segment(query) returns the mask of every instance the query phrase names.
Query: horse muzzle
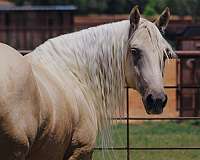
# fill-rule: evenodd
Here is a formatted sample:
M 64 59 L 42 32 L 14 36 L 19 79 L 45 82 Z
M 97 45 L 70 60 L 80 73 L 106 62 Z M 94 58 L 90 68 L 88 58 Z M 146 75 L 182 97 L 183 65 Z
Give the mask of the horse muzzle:
M 154 94 L 152 93 L 148 94 L 144 99 L 143 97 L 143 102 L 147 113 L 150 114 L 160 114 L 162 113 L 164 108 L 166 104 L 168 99 L 166 93 L 165 95 L 162 91 L 161 93 Z

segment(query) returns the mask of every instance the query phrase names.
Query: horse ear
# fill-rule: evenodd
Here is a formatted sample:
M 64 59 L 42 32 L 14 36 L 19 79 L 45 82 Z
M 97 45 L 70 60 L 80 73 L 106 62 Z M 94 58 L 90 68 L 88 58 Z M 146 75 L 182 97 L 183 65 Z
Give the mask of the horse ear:
M 137 5 L 134 7 L 133 7 L 130 13 L 130 17 L 129 20 L 130 18 L 130 23 L 131 27 L 135 30 L 137 27 L 139 23 L 140 17 L 140 13 Z
M 161 32 L 165 32 L 164 31 L 166 28 L 169 22 L 170 16 L 170 11 L 168 7 L 165 8 L 165 9 L 156 21 L 154 22 L 158 28 Z

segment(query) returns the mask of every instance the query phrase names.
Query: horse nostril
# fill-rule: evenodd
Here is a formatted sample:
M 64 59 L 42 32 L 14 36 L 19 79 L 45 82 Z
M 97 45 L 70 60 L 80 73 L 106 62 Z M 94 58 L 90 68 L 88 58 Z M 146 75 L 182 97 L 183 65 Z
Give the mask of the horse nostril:
M 164 108 L 167 102 L 167 95 L 166 95 L 163 93 L 159 93 L 157 94 L 150 94 L 146 97 L 145 102 L 145 106 L 147 113 L 154 114 L 159 114 L 163 112 L 163 108 Z
M 159 96 L 160 97 L 155 99 L 155 103 L 159 106 L 161 106 L 163 109 L 165 107 L 167 102 L 168 98 L 166 94 L 162 94 Z
M 150 106 L 151 106 L 155 103 L 154 102 L 152 94 L 149 94 L 146 99 L 147 104 Z
M 159 106 L 163 108 L 164 108 L 166 104 L 168 99 L 167 95 L 164 94 L 159 96 L 160 97 L 154 97 L 152 96 L 154 95 L 150 94 L 146 97 L 146 101 L 147 105 L 151 108 L 155 106 Z

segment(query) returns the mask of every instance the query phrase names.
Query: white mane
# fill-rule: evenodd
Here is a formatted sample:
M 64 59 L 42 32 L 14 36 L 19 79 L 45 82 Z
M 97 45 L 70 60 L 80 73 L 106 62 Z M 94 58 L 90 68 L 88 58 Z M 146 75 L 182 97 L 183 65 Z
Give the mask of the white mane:
M 33 51 L 29 55 L 32 65 L 40 66 L 44 69 L 56 80 L 58 85 L 63 88 L 66 99 L 70 100 L 71 104 L 73 104 L 74 108 L 79 107 L 83 107 L 80 110 L 84 112 L 88 112 L 91 117 L 89 117 L 93 123 L 93 127 L 99 128 L 99 131 L 109 125 L 110 119 L 116 109 L 124 106 L 125 94 L 125 77 L 124 72 L 125 60 L 128 47 L 130 23 L 127 19 L 123 21 L 94 27 L 74 33 L 64 35 L 48 40 Z M 108 131 L 105 135 L 103 145 L 107 145 L 109 144 L 108 140 L 110 139 Z M 147 20 L 141 18 L 140 24 L 141 28 L 145 22 L 147 26 L 151 26 Z M 158 41 L 158 34 L 155 40 L 154 38 L 153 41 Z
M 127 46 L 129 27 L 129 20 L 103 25 L 91 28 L 70 34 L 63 35 L 49 40 L 30 53 L 32 64 L 41 66 L 47 70 L 59 82 L 58 84 L 64 88 L 66 97 L 67 98 L 75 97 L 72 103 L 77 103 L 82 104 L 83 109 L 91 113 L 91 117 L 96 123 L 95 117 L 99 117 L 96 125 L 100 128 L 107 126 L 108 120 L 113 112 L 118 107 L 122 107 L 124 100 L 124 60 Z M 77 102 L 81 100 L 81 103 Z

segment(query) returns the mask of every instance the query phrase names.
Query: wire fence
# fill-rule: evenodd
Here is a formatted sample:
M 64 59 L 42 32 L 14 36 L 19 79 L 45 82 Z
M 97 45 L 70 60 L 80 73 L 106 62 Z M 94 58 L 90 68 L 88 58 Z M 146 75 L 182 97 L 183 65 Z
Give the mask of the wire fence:
M 133 159 L 135 158 L 130 156 L 130 151 L 134 150 L 137 151 L 146 151 L 144 150 L 153 151 L 158 151 L 163 150 L 161 151 L 168 150 L 200 150 L 200 147 L 131 147 L 130 140 L 129 132 L 130 128 L 130 121 L 147 121 L 145 120 L 152 121 L 158 120 L 163 121 L 179 121 L 188 120 L 186 121 L 195 120 L 200 120 L 200 117 L 196 117 L 192 116 L 190 117 L 186 117 L 182 116 L 183 109 L 182 105 L 183 101 L 183 89 L 200 89 L 200 84 L 192 84 L 186 85 L 182 83 L 183 75 L 183 60 L 186 59 L 192 58 L 193 59 L 200 59 L 200 51 L 176 51 L 177 54 L 179 58 L 178 58 L 176 63 L 177 65 L 177 80 L 176 85 L 173 85 L 165 86 L 166 89 L 176 89 L 176 97 L 177 105 L 179 105 L 180 113 L 180 117 L 160 117 L 156 118 L 154 117 L 150 118 L 142 117 L 130 117 L 129 108 L 130 110 L 129 101 L 130 96 L 127 96 L 126 103 L 127 101 L 126 108 L 126 117 L 116 117 L 112 119 L 117 120 L 122 120 L 126 121 L 126 141 L 127 143 L 125 147 L 108 147 L 106 148 L 96 147 L 95 150 L 122 150 L 127 152 L 127 156 L 126 159 L 128 160 Z M 23 56 L 31 51 L 24 50 L 20 51 Z M 129 95 L 129 90 L 128 88 L 126 89 L 127 95 Z M 194 69 L 199 69 L 200 71 L 200 68 L 196 68 Z M 200 105 L 200 104 L 196 104 L 199 105 Z

